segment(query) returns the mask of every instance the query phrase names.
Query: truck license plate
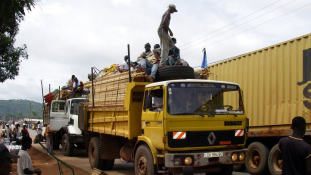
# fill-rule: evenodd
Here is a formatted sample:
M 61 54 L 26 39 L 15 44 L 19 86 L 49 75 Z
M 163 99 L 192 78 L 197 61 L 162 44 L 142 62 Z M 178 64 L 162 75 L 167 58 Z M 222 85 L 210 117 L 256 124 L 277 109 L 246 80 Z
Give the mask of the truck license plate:
M 220 157 L 224 156 L 223 155 L 223 152 L 211 152 L 209 153 L 204 153 L 204 158 Z

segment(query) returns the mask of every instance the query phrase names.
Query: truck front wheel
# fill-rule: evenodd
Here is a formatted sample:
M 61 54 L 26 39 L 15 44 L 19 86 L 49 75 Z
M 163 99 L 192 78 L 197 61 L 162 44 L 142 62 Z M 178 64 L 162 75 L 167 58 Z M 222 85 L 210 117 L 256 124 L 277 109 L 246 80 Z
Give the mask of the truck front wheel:
M 250 144 L 248 148 L 248 153 L 246 157 L 245 165 L 247 170 L 250 174 L 257 175 L 264 174 L 268 174 L 268 159 L 269 151 L 267 147 L 261 143 L 259 142 L 254 142 Z
M 140 175 L 149 175 L 158 174 L 156 166 L 154 164 L 153 157 L 151 152 L 147 145 L 143 145 L 145 144 L 141 145 L 140 145 L 137 150 L 135 156 L 135 174 Z
M 62 140 L 62 150 L 64 155 L 67 156 L 73 156 L 74 150 L 74 146 L 71 142 L 70 144 L 69 141 L 68 134 L 67 133 L 63 135 Z

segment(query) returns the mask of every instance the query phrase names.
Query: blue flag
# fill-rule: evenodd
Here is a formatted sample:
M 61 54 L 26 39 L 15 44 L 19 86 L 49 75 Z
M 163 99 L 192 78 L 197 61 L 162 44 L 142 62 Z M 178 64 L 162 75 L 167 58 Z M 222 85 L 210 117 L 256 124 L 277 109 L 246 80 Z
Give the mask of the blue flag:
M 203 50 L 204 54 L 201 66 L 201 68 L 207 68 L 207 63 L 206 52 L 205 47 Z

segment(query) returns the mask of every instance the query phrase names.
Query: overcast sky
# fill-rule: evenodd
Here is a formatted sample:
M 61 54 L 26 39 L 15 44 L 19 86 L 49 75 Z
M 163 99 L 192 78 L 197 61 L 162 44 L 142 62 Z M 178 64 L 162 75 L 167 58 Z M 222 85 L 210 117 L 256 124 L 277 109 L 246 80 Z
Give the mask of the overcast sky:
M 157 29 L 160 23 L 161 17 L 171 3 L 176 5 L 178 12 L 171 15 L 170 27 L 177 40 L 177 45 L 181 51 L 181 57 L 188 61 L 191 67 L 200 66 L 203 57 L 202 50 L 206 46 L 208 63 L 214 62 L 249 52 L 287 40 L 307 34 L 311 32 L 311 0 L 171 0 L 94 0 L 90 1 L 80 0 L 39 0 L 32 11 L 26 14 L 25 20 L 21 22 L 19 34 L 16 39 L 16 46 L 27 45 L 28 49 L 29 59 L 21 62 L 19 75 L 13 80 L 8 80 L 0 84 L 0 99 L 25 99 L 42 102 L 40 79 L 43 79 L 44 94 L 48 93 L 48 85 L 51 84 L 51 88 L 55 89 L 66 84 L 67 80 L 74 74 L 81 80 L 85 82 L 92 66 L 102 69 L 114 63 L 119 63 L 123 61 L 123 57 L 127 54 L 127 44 L 131 45 L 131 58 L 135 59 L 144 49 L 144 44 L 148 42 L 152 45 L 159 43 L 159 38 L 157 34 Z

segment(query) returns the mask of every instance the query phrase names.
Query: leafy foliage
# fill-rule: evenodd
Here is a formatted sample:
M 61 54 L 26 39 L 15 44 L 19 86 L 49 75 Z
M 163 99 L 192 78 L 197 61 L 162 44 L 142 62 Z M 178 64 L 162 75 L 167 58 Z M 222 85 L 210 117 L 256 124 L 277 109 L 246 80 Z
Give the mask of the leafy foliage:
M 3 82 L 8 79 L 14 79 L 14 77 L 18 75 L 19 71 L 19 66 L 22 58 L 28 59 L 27 48 L 26 44 L 20 47 L 14 47 L 15 37 L 20 29 L 18 27 L 20 22 L 24 19 L 25 14 L 25 10 L 31 11 L 31 9 L 35 4 L 34 0 L 2 0 L 0 3 L 0 82 L 4 83 Z

